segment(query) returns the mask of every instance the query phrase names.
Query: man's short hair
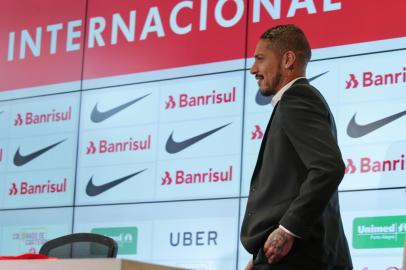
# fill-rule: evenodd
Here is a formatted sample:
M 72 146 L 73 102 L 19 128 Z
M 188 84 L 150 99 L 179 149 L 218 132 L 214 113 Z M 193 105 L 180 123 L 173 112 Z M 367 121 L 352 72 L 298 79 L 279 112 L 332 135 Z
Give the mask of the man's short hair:
M 271 41 L 271 46 L 281 55 L 286 52 L 290 50 L 294 52 L 299 59 L 305 66 L 310 61 L 311 55 L 311 48 L 307 39 L 303 31 L 298 27 L 292 24 L 287 24 L 285 25 L 279 25 L 271 28 L 266 31 L 262 34 L 260 38 Z

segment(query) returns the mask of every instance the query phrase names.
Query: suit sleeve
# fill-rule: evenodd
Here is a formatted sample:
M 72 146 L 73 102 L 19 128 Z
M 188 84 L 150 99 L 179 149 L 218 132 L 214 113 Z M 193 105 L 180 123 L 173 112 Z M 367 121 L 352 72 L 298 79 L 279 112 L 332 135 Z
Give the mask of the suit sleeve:
M 305 167 L 307 172 L 306 176 L 302 181 L 299 191 L 299 195 L 293 200 L 288 209 L 280 220 L 280 224 L 293 233 L 301 237 L 305 238 L 312 229 L 312 227 L 321 216 L 331 197 L 337 190 L 340 183 L 344 175 L 344 165 L 340 151 L 331 130 L 328 118 L 328 110 L 322 101 L 310 87 L 306 85 L 297 85 L 285 92 L 280 102 L 280 112 L 282 116 L 283 125 L 283 129 Z

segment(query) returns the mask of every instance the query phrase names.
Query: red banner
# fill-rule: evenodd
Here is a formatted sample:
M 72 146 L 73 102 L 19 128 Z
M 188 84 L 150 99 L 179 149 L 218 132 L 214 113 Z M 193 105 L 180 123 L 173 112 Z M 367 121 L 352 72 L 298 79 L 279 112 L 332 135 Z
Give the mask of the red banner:
M 260 1 L 252 0 L 249 18 L 248 43 L 248 56 L 253 55 L 256 43 L 261 34 L 269 28 L 275 25 L 291 23 L 300 26 L 305 32 L 313 49 L 321 48 L 395 38 L 406 37 L 406 29 L 403 25 L 403 12 L 406 8 L 406 2 L 402 0 L 385 1 L 371 0 L 345 0 L 283 1 Z M 260 5 L 260 20 L 256 24 L 255 20 L 255 10 L 258 10 L 258 4 L 252 7 L 253 4 L 258 2 L 281 2 L 279 16 L 271 16 L 264 5 Z M 268 7 L 272 12 L 277 8 L 272 9 Z M 294 4 L 297 2 L 302 2 L 302 4 Z
M 82 31 L 85 27 L 84 23 L 78 26 L 79 21 L 84 22 L 86 0 L 55 1 L 51 0 L 26 0 L 22 1 L 8 0 L 1 0 L 0 5 L 0 91 L 9 90 L 19 88 L 74 81 L 80 80 L 81 76 L 82 56 L 82 47 L 84 35 L 77 37 L 68 34 L 72 29 Z
M 405 29 L 401 21 L 405 4 L 403 0 L 395 0 L 386 2 L 365 0 L 350 1 L 342 0 L 309 0 L 305 1 L 291 0 L 204 0 L 192 1 L 170 0 L 163 1 L 155 0 L 120 0 L 88 0 L 87 13 L 85 18 L 85 0 L 56 1 L 48 0 L 27 0 L 23 1 L 3 0 L 0 7 L 0 91 L 58 83 L 120 75 L 240 59 L 251 57 L 260 34 L 268 28 L 278 24 L 293 23 L 303 28 L 308 36 L 313 48 L 320 48 L 401 37 L 405 37 Z M 246 38 L 248 38 L 247 56 L 245 50 Z

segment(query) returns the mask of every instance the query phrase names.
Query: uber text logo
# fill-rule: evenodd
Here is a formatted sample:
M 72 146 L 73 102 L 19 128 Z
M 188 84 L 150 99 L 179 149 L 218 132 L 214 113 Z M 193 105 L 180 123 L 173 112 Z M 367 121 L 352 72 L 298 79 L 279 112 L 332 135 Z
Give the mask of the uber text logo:
M 181 246 L 215 246 L 217 245 L 217 241 L 218 235 L 217 231 L 186 231 L 182 232 L 171 232 L 169 236 L 169 241 L 170 245 L 174 247 Z

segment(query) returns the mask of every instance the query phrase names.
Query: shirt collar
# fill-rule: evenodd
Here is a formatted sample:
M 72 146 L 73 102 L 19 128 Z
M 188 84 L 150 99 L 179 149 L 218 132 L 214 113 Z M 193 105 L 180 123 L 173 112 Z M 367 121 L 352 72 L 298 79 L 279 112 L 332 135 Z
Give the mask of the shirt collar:
M 278 102 L 279 102 L 283 95 L 296 81 L 300 79 L 304 78 L 306 77 L 298 77 L 292 80 L 281 88 L 273 97 L 271 101 L 272 106 L 275 107 Z

